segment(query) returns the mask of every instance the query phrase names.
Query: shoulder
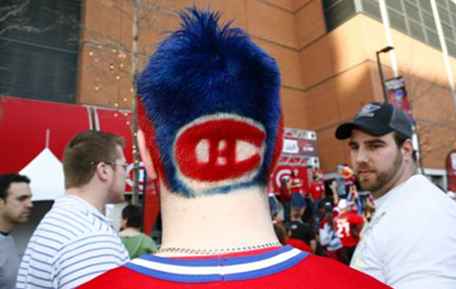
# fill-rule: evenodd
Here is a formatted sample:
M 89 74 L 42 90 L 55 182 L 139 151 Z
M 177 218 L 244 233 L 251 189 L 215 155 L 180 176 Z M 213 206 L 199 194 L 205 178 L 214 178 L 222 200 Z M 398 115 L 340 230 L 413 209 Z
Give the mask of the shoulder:
M 307 275 L 319 282 L 322 286 L 322 288 L 327 288 L 323 286 L 334 286 L 340 289 L 350 288 L 351 289 L 371 289 L 369 288 L 378 289 L 384 289 L 391 288 L 370 276 L 353 269 L 341 263 L 329 258 L 314 256 L 309 256 L 307 259 L 307 269 L 308 273 Z M 332 278 L 328 278 L 329 275 Z
M 108 271 L 103 274 L 76 288 L 83 289 L 96 288 L 100 289 L 104 288 L 109 289 L 113 288 L 112 286 L 115 282 L 115 288 L 119 289 L 142 288 L 149 288 L 148 286 L 155 280 L 142 274 L 133 271 L 123 266 L 121 266 Z

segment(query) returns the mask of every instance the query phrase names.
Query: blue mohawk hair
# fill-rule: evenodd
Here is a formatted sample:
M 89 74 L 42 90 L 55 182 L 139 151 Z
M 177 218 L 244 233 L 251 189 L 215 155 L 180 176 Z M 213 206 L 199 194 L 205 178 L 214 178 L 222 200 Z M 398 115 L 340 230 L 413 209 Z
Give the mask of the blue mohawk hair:
M 137 81 L 138 93 L 144 115 L 140 120 L 141 129 L 151 132 L 146 137 L 149 141 L 149 148 L 160 176 L 170 190 L 188 197 L 218 193 L 225 193 L 235 188 L 256 185 L 264 186 L 269 176 L 269 172 L 281 147 L 281 114 L 279 93 L 280 85 L 280 77 L 277 63 L 260 48 L 239 28 L 231 28 L 230 23 L 223 26 L 218 25 L 220 14 L 189 8 L 179 15 L 182 21 L 181 29 L 173 33 L 160 44 Z

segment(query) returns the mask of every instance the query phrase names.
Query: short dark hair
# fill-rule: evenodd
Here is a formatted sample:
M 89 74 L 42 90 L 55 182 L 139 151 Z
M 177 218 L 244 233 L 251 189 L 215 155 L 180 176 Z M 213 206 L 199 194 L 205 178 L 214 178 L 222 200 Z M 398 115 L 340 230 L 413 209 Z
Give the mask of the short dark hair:
M 410 137 L 409 137 L 397 132 L 393 132 L 393 137 L 395 142 L 399 149 L 400 148 L 401 148 L 404 143 L 407 139 L 410 139 Z M 412 158 L 416 163 L 417 159 L 417 152 L 414 150 L 413 149 L 412 156 Z
M 124 141 L 122 137 L 110 133 L 90 130 L 78 134 L 69 142 L 65 149 L 63 164 L 66 188 L 78 187 L 87 184 L 93 176 L 97 165 L 99 162 L 113 163 L 116 159 L 118 157 L 116 149 L 117 146 L 124 147 Z
M 4 200 L 6 200 L 8 196 L 8 191 L 11 184 L 12 183 L 24 183 L 28 184 L 30 183 L 30 179 L 24 175 L 22 175 L 14 173 L 9 173 L 11 174 L 4 174 L 0 175 L 0 198 Z
M 127 227 L 140 228 L 142 227 L 143 215 L 141 207 L 134 205 L 127 205 L 122 211 L 122 219 L 127 220 Z

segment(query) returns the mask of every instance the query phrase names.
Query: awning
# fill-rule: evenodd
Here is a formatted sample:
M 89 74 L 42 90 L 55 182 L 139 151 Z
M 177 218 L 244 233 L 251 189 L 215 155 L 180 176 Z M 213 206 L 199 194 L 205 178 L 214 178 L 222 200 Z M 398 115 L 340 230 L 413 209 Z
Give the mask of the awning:
M 27 176 L 31 179 L 32 201 L 53 200 L 64 195 L 65 191 L 64 186 L 63 166 L 59 159 L 47 148 L 45 148 L 24 168 L 19 173 Z

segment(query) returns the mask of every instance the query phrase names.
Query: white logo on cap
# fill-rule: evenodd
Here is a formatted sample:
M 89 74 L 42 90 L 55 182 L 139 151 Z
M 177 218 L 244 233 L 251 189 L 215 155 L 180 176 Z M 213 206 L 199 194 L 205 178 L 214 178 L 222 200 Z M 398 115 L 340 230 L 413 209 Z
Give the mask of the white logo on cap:
M 356 117 L 372 117 L 376 114 L 373 113 L 381 108 L 381 106 L 380 105 L 374 104 L 366 104 L 357 115 Z

